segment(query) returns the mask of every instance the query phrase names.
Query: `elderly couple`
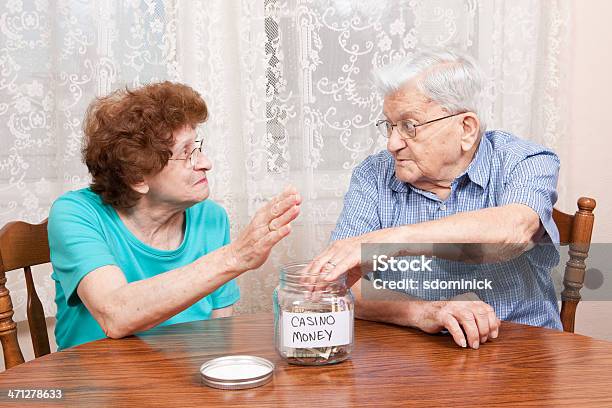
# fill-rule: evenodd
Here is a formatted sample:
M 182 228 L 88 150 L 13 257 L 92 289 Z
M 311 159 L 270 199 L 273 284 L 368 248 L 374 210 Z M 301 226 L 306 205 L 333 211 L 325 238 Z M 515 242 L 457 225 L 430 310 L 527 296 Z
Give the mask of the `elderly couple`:
M 490 251 L 483 245 L 479 255 L 501 268 L 501 276 L 512 276 L 516 271 L 502 262 L 528 252 L 533 243 L 559 241 L 552 215 L 559 162 L 554 152 L 502 131 L 486 131 L 481 114 L 482 74 L 470 57 L 453 51 L 422 51 L 381 69 L 375 74 L 384 97 L 383 118 L 375 124 L 388 139 L 386 150 L 370 156 L 354 169 L 341 216 L 331 236 L 332 243 L 305 270 L 320 283 L 348 275 L 356 298 L 356 317 L 418 328 L 429 334 L 447 330 L 459 346 L 475 348 L 499 335 L 500 319 L 553 328 L 561 328 L 553 286 L 545 264 L 530 256 L 533 277 L 542 296 L 526 301 L 510 287 L 504 296 L 487 298 L 487 294 L 457 293 L 435 299 L 408 298 L 408 294 L 390 291 L 384 300 L 372 300 L 362 294 L 370 281 L 362 278 L 361 244 L 475 243 L 495 244 Z M 63 194 L 52 206 L 49 221 L 49 240 L 57 294 L 56 344 L 62 349 L 104 337 L 120 338 L 160 325 L 228 316 L 240 294 L 234 278 L 263 264 L 274 246 L 291 232 L 291 223 L 300 213 L 301 196 L 294 188 L 288 188 L 259 209 L 241 234 L 230 243 L 228 218 L 224 209 L 210 200 L 207 173 L 213 166 L 196 138 L 195 127 L 207 119 L 207 106 L 200 96 L 188 86 L 164 82 L 132 90 L 117 91 L 92 103 L 85 117 L 83 157 L 93 180 L 89 188 Z

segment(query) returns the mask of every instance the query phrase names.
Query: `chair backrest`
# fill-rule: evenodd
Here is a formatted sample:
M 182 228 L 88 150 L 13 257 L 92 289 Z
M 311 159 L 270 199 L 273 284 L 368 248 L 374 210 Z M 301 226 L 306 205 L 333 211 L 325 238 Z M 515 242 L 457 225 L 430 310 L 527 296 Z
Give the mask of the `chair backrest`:
M 574 215 L 563 213 L 555 209 L 553 211 L 553 218 L 559 231 L 561 245 L 569 245 L 569 254 L 570 258 L 566 263 L 564 275 L 564 288 L 561 294 L 562 304 L 560 315 L 564 331 L 574 333 L 575 315 L 577 306 L 581 298 L 580 291 L 584 283 L 586 267 L 585 261 L 589 252 L 594 221 L 593 211 L 597 205 L 595 199 L 582 197 L 577 200 L 578 210 Z
M 16 325 L 12 318 L 14 313 L 9 291 L 6 287 L 6 272 L 20 268 L 24 269 L 27 292 L 27 315 L 35 356 L 39 357 L 50 353 L 50 347 L 42 305 L 36 292 L 31 272 L 31 266 L 50 262 L 50 256 L 47 233 L 47 219 L 43 223 L 36 225 L 18 221 L 6 224 L 0 231 L 0 339 L 2 346 L 5 364 L 7 369 L 24 362 L 23 355 L 17 340 L 17 332 Z

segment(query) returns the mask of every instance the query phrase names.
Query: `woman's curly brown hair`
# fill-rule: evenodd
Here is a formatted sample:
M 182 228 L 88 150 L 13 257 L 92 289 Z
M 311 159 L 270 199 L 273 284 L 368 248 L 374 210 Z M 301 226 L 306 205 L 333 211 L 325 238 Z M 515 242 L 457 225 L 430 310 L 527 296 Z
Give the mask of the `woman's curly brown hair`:
M 208 113 L 206 104 L 199 94 L 188 85 L 166 82 L 147 85 L 133 90 L 118 90 L 104 97 L 98 98 L 91 103 L 86 114 L 83 128 L 85 137 L 82 150 L 83 160 L 92 176 L 91 190 L 101 196 L 104 202 L 116 208 L 128 208 L 134 206 L 142 195 L 129 187 L 143 181 L 143 176 L 157 173 L 166 166 L 171 155 L 174 142 L 173 132 L 177 131 L 188 125 L 195 127 L 206 120 Z

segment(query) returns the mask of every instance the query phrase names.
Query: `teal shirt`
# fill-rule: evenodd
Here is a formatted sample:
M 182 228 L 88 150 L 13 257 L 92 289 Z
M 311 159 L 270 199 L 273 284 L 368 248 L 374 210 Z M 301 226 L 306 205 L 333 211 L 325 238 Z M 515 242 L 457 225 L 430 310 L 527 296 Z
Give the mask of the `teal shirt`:
M 139 281 L 191 263 L 202 256 L 230 243 L 229 222 L 225 209 L 210 200 L 206 200 L 187 209 L 185 234 L 181 246 L 174 250 L 159 250 L 144 244 L 127 229 L 112 206 L 105 204 L 98 195 L 87 188 L 66 193 L 55 201 L 49 214 L 48 234 L 56 291 L 57 319 L 55 331 L 56 340 L 59 350 L 106 337 L 103 330 L 79 298 L 77 288 L 82 278 L 92 271 L 106 265 L 117 265 L 123 272 L 128 282 Z M 160 324 L 161 326 L 210 318 L 213 309 L 223 308 L 234 304 L 239 298 L 239 288 L 233 279 L 188 308 Z

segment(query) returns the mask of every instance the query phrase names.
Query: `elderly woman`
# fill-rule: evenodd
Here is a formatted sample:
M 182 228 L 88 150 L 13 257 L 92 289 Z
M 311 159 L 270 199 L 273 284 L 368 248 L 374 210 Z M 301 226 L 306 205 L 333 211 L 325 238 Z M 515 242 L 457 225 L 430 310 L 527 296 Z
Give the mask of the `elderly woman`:
M 293 188 L 288 188 L 258 211 L 240 236 L 230 244 L 228 216 L 223 208 L 207 198 L 210 194 L 207 173 L 213 167 L 196 136 L 195 127 L 207 119 L 207 106 L 197 92 L 185 85 L 164 82 L 132 90 L 122 90 L 94 101 L 87 112 L 84 127 L 85 139 L 82 156 L 93 179 L 90 188 L 65 193 L 53 204 L 49 218 L 49 241 L 56 285 L 57 322 L 55 332 L 58 348 L 62 349 L 104 337 L 119 338 L 157 326 L 232 315 L 232 306 L 239 298 L 239 291 L 234 279 L 247 270 L 258 268 L 265 262 L 273 246 L 291 232 L 290 222 L 299 214 L 300 197 Z

